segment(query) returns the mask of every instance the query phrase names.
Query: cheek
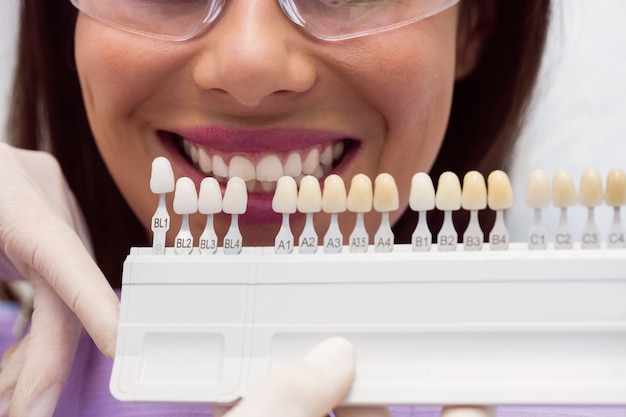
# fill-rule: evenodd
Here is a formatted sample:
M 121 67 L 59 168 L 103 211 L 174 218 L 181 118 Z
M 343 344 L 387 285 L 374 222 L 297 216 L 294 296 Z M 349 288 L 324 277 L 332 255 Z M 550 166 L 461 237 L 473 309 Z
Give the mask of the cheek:
M 75 45 L 75 58 L 86 111 L 96 144 L 111 175 L 122 193 L 140 218 L 149 220 L 153 206 L 153 197 L 146 185 L 149 180 L 151 161 L 159 152 L 155 147 L 155 139 L 150 129 L 155 109 L 168 109 L 161 104 L 168 99 L 162 91 L 176 91 L 176 89 L 158 87 L 175 82 L 185 57 L 162 42 L 156 42 L 150 38 L 135 36 L 108 27 L 80 14 L 76 24 Z
M 408 204 L 411 179 L 415 173 L 429 171 L 439 151 L 447 126 L 451 103 L 454 80 L 455 54 L 455 40 L 453 36 L 442 35 L 438 30 L 436 36 L 423 38 L 413 42 L 389 39 L 384 43 L 397 45 L 382 56 L 380 60 L 368 66 L 365 94 L 370 101 L 375 104 L 382 114 L 386 124 L 386 130 L 383 143 L 378 144 L 379 150 L 377 157 L 378 172 L 388 172 L 395 178 L 401 198 L 401 209 L 395 217 L 397 218 Z M 396 33 L 390 32 L 390 38 Z
M 180 67 L 184 65 L 184 48 L 175 49 L 169 44 L 146 37 L 134 36 L 101 24 L 80 14 L 77 22 L 75 40 L 75 57 L 86 108 L 91 125 L 97 140 L 102 141 L 102 137 L 108 137 L 112 129 L 125 127 L 131 119 L 140 117 L 143 111 L 158 99 L 158 88 L 168 91 L 167 85 L 174 84 Z

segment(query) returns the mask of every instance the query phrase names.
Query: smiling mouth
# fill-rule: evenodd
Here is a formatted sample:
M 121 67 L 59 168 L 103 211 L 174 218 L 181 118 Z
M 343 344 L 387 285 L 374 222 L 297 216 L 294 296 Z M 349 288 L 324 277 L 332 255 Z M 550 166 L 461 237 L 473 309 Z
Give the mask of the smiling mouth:
M 219 183 L 226 184 L 229 178 L 240 177 L 245 181 L 249 192 L 270 193 L 274 191 L 278 180 L 283 176 L 289 176 L 293 178 L 299 183 L 300 179 L 307 175 L 311 175 L 321 179 L 335 169 L 343 160 L 354 141 L 348 139 L 336 140 L 328 143 L 309 146 L 302 148 L 282 151 L 236 152 L 213 149 L 199 145 L 177 134 L 172 135 L 186 159 L 206 176 L 215 177 Z

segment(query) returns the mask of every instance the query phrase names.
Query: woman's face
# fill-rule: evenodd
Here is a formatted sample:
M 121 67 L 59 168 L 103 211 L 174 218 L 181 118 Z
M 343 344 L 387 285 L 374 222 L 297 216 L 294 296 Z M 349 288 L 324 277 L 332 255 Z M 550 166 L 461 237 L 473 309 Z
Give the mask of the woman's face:
M 122 32 L 79 13 L 76 29 L 76 60 L 89 120 L 101 154 L 118 186 L 147 231 L 158 200 L 148 188 L 152 159 L 164 155 L 171 161 L 176 177 L 189 176 L 198 184 L 206 175 L 214 175 L 224 184 L 227 170 L 261 177 L 250 181 L 248 212 L 240 220 L 245 245 L 272 245 L 281 218 L 271 212 L 273 175 L 281 171 L 295 175 L 303 168 L 321 177 L 333 172 L 342 176 L 348 189 L 353 176 L 363 172 L 373 179 L 380 173 L 390 173 L 396 180 L 400 197 L 400 210 L 390 215 L 394 222 L 407 206 L 412 174 L 429 170 L 439 149 L 446 128 L 457 67 L 457 33 L 459 5 L 419 22 L 378 34 L 337 42 L 328 42 L 313 38 L 285 18 L 276 1 L 231 1 L 210 28 L 197 37 L 181 43 Z M 204 225 L 205 217 L 197 213 L 190 219 L 198 237 Z M 349 234 L 354 224 L 351 214 L 340 217 L 342 232 Z M 215 218 L 219 236 L 223 236 L 230 220 L 226 215 Z M 316 216 L 317 233 L 324 235 L 329 216 Z M 366 222 L 372 236 L 377 226 L 379 215 L 371 214 Z M 302 215 L 291 220 L 295 234 L 303 225 Z M 171 245 L 179 216 L 173 215 L 169 238 Z M 193 161 L 199 152 L 203 167 Z M 314 155 L 324 153 L 323 164 Z M 328 155 L 334 153 L 329 165 Z

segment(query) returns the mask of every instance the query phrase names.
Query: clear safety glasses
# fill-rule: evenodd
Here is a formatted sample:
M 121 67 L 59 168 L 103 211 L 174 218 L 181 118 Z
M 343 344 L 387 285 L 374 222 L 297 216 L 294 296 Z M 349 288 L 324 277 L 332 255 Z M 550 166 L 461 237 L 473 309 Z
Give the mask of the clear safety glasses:
M 280 7 L 290 20 L 320 39 L 332 41 L 349 39 L 373 34 L 403 26 L 432 16 L 458 3 L 461 0 L 278 0 Z M 226 0 L 71 0 L 72 4 L 81 12 L 105 23 L 130 32 L 177 41 L 184 41 L 197 35 L 219 16 L 225 5 Z

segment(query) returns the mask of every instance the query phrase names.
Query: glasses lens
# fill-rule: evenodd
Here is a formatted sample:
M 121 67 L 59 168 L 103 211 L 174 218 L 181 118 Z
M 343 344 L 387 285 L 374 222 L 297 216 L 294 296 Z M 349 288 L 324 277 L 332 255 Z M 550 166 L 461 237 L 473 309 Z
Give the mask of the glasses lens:
M 312 32 L 322 38 L 333 39 L 342 39 L 360 36 L 385 30 L 420 20 L 437 13 L 456 3 L 460 0 L 293 0 L 299 16 L 304 22 L 304 26 Z
M 213 9 L 212 5 L 216 1 L 206 0 L 71 0 L 75 5 L 83 12 L 97 19 L 130 31 L 176 39 L 182 39 L 190 37 L 200 29 L 209 9 Z

